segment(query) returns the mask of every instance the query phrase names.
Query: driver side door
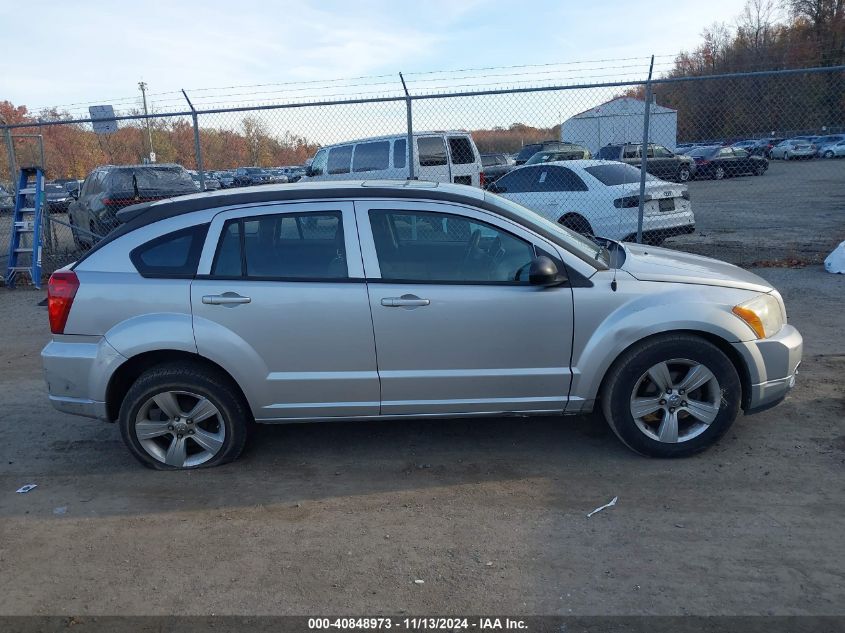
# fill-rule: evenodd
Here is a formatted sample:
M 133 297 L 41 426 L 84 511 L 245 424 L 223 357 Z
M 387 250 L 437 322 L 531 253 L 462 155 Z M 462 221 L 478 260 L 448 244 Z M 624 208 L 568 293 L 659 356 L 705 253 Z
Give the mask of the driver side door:
M 354 202 L 375 337 L 382 415 L 452 415 L 515 412 L 562 412 L 568 397 L 571 375 L 569 367 L 573 320 L 572 289 L 567 285 L 547 289 L 527 284 L 527 267 L 537 254 L 551 255 L 564 270 L 558 250 L 547 242 L 516 225 L 476 209 L 445 203 L 376 200 Z

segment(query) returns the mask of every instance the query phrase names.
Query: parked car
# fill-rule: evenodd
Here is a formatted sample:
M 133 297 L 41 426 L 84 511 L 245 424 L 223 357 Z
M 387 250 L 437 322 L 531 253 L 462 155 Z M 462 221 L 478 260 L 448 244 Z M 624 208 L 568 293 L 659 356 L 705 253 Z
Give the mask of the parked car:
M 514 167 L 507 155 L 503 153 L 491 153 L 489 154 L 481 154 L 481 163 L 483 168 L 483 172 L 485 184 L 487 186 L 498 178 L 507 173 Z
M 758 145 L 759 141 L 755 139 L 749 139 L 735 142 L 730 145 L 730 147 L 742 149 L 747 151 L 750 153 L 752 148 Z
M 802 335 L 787 322 L 783 299 L 766 280 L 735 266 L 700 256 L 632 244 L 594 243 L 512 202 L 478 189 L 417 181 L 410 184 L 344 182 L 219 192 L 135 206 L 122 212 L 125 224 L 74 264 L 54 273 L 48 285 L 48 312 L 53 338 L 41 352 L 51 404 L 60 411 L 116 422 L 129 451 L 147 467 L 172 470 L 214 466 L 234 460 L 243 449 L 251 424 L 349 419 L 577 414 L 599 409 L 622 442 L 639 454 L 673 458 L 705 450 L 725 434 L 742 408 L 747 414 L 781 401 L 793 385 L 802 354 Z M 605 163 L 610 172 L 634 169 Z M 527 172 L 562 165 L 524 167 Z
M 695 172 L 695 164 L 692 158 L 686 155 L 675 154 L 661 145 L 649 144 L 647 148 L 646 164 L 648 173 L 661 179 L 680 182 L 688 182 L 693 176 Z M 627 143 L 623 144 L 612 144 L 602 147 L 596 155 L 597 159 L 619 161 L 637 167 L 641 164 L 641 150 L 642 144 Z
M 575 144 L 571 144 L 567 149 L 549 150 L 542 151 L 535 154 L 525 163 L 527 165 L 569 160 L 575 160 L 588 159 L 592 158 L 590 151 L 585 147 Z
M 629 241 L 637 235 L 638 219 L 640 169 L 615 161 L 593 160 L 574 160 L 538 165 L 527 165 L 514 170 L 492 184 L 488 190 L 532 210 L 548 220 L 585 235 L 594 235 L 614 240 Z M 647 175 L 644 205 L 643 240 L 650 244 L 661 244 L 667 237 L 695 232 L 695 220 L 690 203 L 688 190 L 685 185 L 669 183 Z
M 67 189 L 63 184 L 53 183 L 44 183 L 44 200 L 47 210 L 51 213 L 67 213 L 70 204 L 73 199 Z M 34 204 L 34 197 L 27 195 L 28 204 Z
M 770 155 L 771 159 L 781 159 L 785 160 L 802 159 L 811 159 L 815 156 L 816 148 L 811 142 L 801 139 L 788 139 L 773 147 L 770 151 Z
M 747 150 L 733 146 L 725 147 L 702 147 L 691 150 L 689 154 L 696 163 L 696 179 L 710 178 L 720 180 L 726 177 L 745 175 L 762 176 L 768 168 L 769 161 L 764 157 L 750 154 Z
M 820 157 L 824 156 L 824 149 L 841 141 L 845 141 L 845 135 L 835 134 L 818 137 L 815 143 L 817 149 L 816 154 Z
M 204 183 L 204 191 L 213 191 L 221 188 L 220 182 L 216 179 L 210 176 L 204 174 L 202 184 L 201 182 L 199 174 L 194 171 L 188 171 L 194 183 L 197 190 L 201 190 Z
M 819 151 L 819 155 L 824 158 L 837 158 L 845 156 L 845 139 L 840 141 L 822 146 Z
M 218 171 L 214 172 L 214 176 L 218 181 L 223 189 L 229 188 L 234 186 L 234 176 L 232 172 L 226 171 Z
M 268 184 L 272 183 L 272 175 L 264 169 L 259 167 L 239 167 L 234 171 L 233 178 L 233 186 L 238 187 L 251 186 L 255 185 Z
M 692 148 L 697 146 L 697 143 L 680 143 L 675 146 L 675 154 L 685 154 Z
M 572 144 L 566 141 L 550 140 L 524 145 L 514 158 L 515 165 L 519 166 L 524 164 L 538 152 L 554 150 L 566 151 Z
M 78 248 L 90 248 L 97 240 L 118 226 L 117 211 L 127 206 L 141 202 L 183 195 L 196 192 L 196 187 L 188 172 L 179 164 L 147 164 L 143 165 L 119 166 L 109 165 L 96 168 L 87 176 L 77 199 L 69 204 L 68 215 L 74 240 Z
M 322 148 L 316 153 L 301 182 L 368 178 L 373 179 L 407 179 L 409 175 L 408 162 L 407 135 L 395 135 L 352 141 Z M 483 169 L 479 152 L 469 132 L 457 130 L 444 132 L 414 132 L 414 176 L 419 179 L 440 182 L 447 182 L 482 187 Z

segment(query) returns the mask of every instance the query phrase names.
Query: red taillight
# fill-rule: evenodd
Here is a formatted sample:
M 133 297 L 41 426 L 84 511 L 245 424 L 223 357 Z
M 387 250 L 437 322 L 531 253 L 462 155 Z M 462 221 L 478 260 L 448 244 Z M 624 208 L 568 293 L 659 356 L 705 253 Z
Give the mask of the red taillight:
M 480 187 L 484 188 L 486 184 L 486 177 L 483 171 L 479 173 Z
M 58 271 L 53 273 L 49 280 L 48 287 L 48 310 L 51 332 L 55 334 L 63 334 L 69 313 L 79 286 L 78 276 L 73 271 Z

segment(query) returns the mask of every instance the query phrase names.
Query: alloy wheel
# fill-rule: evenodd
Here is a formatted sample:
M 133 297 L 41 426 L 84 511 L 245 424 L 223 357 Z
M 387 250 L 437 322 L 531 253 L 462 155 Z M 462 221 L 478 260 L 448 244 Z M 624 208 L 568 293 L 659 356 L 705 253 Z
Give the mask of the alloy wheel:
M 135 419 L 134 432 L 140 444 L 148 454 L 158 461 L 177 468 L 194 467 L 206 462 L 219 453 L 224 444 L 226 433 L 222 417 L 216 406 L 206 397 L 186 391 L 164 391 L 149 398 L 140 408 Z
M 715 420 L 720 410 L 722 396 L 720 386 L 715 376 L 704 364 L 688 359 L 674 359 L 655 364 L 643 374 L 635 384 L 630 401 L 630 412 L 639 430 L 652 440 L 667 443 L 679 443 L 689 441 L 703 433 Z

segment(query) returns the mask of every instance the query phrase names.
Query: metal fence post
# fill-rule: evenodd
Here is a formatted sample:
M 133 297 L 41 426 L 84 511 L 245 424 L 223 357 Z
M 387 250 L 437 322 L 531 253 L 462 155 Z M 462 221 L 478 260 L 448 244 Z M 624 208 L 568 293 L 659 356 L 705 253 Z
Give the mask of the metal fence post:
M 652 94 L 652 87 L 651 83 L 654 60 L 654 56 L 652 54 L 649 70 L 648 77 L 645 88 L 645 107 L 643 129 L 643 136 L 641 148 L 640 181 L 639 193 L 638 214 L 637 235 L 636 239 L 637 243 L 642 243 L 642 234 L 644 210 L 645 198 L 645 185 L 647 173 L 647 158 L 648 150 L 650 117 Z
M 415 178 L 413 143 L 412 107 L 412 101 L 403 76 L 401 72 L 399 74 L 406 97 L 407 136 L 408 160 L 409 176 L 409 180 L 414 180 Z
M 205 192 L 205 179 L 203 166 L 202 155 L 198 122 L 198 114 L 184 89 L 181 90 L 191 110 L 194 137 L 195 151 L 195 160 L 200 182 L 200 190 Z

